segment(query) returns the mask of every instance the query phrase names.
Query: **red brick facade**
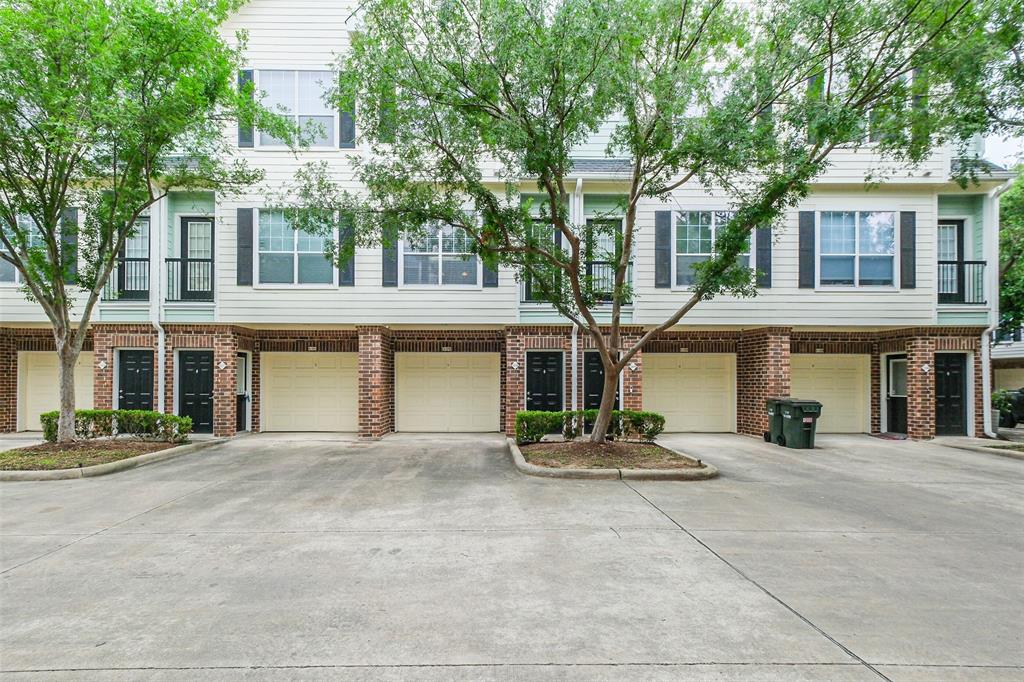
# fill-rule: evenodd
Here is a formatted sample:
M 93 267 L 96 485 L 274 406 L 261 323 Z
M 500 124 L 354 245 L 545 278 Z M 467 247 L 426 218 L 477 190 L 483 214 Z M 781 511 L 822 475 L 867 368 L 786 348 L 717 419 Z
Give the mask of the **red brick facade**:
M 264 330 L 221 325 L 172 325 L 165 325 L 164 411 L 175 412 L 177 402 L 174 394 L 177 351 L 183 349 L 208 349 L 214 352 L 214 433 L 220 436 L 233 436 L 236 425 L 236 367 L 238 351 L 249 353 L 251 380 L 250 422 L 252 430 L 260 430 L 260 352 L 359 352 L 358 427 L 360 437 L 379 438 L 395 429 L 394 352 L 484 352 L 501 354 L 501 426 L 508 433 L 513 433 L 516 412 L 525 408 L 527 352 L 558 351 L 564 355 L 564 408 L 572 407 L 572 327 L 561 325 L 512 326 L 501 329 L 394 329 L 383 326 L 325 330 Z M 736 353 L 737 432 L 759 436 L 765 429 L 764 398 L 790 394 L 790 354 L 809 353 L 870 355 L 871 432 L 882 429 L 881 378 L 885 354 L 908 354 L 908 434 L 915 439 L 934 436 L 934 365 L 936 352 L 965 352 L 973 355 L 974 434 L 983 433 L 980 345 L 981 328 L 910 328 L 879 331 L 803 331 L 780 326 L 740 330 L 700 330 L 665 332 L 651 339 L 644 350 L 649 353 Z M 145 324 L 95 324 L 85 350 L 94 350 L 94 404 L 99 409 L 114 405 L 114 352 L 126 348 L 152 349 L 156 360 L 158 335 L 155 329 Z M 16 429 L 18 351 L 54 349 L 50 330 L 0 328 L 0 431 Z M 622 376 L 622 405 L 629 409 L 643 409 L 643 351 L 635 355 Z M 582 330 L 576 337 L 576 405 L 583 405 L 583 355 L 594 348 L 594 340 Z M 623 346 L 631 345 L 644 330 L 634 326 L 623 330 Z

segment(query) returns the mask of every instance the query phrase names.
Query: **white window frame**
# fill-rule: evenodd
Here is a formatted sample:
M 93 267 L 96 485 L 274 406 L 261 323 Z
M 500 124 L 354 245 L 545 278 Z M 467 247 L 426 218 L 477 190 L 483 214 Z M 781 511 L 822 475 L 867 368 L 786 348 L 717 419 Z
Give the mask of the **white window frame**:
M 10 266 L 14 271 L 14 281 L 0 281 L 0 287 L 16 288 L 20 287 L 24 284 L 21 271 L 11 263 L 4 261 L 5 264 Z M 20 214 L 16 217 L 20 218 L 24 217 L 31 220 L 31 216 L 26 216 Z M 30 249 L 34 245 L 29 243 Z M 4 250 L 1 244 L 0 246 L 0 250 Z M 41 231 L 40 233 L 40 239 L 41 237 Z
M 889 292 L 898 291 L 901 279 L 900 262 L 901 245 L 900 240 L 900 210 L 895 208 L 828 208 L 815 210 L 815 291 L 828 291 Z M 824 255 L 853 256 L 854 262 L 853 284 L 821 284 L 821 244 L 821 217 L 824 212 L 853 212 L 855 216 L 854 230 L 855 234 L 854 254 L 826 254 Z M 861 254 L 860 249 L 860 227 L 861 213 L 890 212 L 894 217 L 894 236 L 892 257 L 893 261 L 893 275 L 891 284 L 859 284 L 860 272 L 860 261 L 863 256 L 883 256 L 887 254 Z
M 404 236 L 399 240 L 398 251 L 398 273 L 399 289 L 449 289 L 472 290 L 482 290 L 483 286 L 482 278 L 483 274 L 482 260 L 478 254 L 470 254 L 476 260 L 476 284 L 443 284 L 443 256 L 448 255 L 459 255 L 467 252 L 445 252 L 443 248 L 443 233 L 444 226 L 437 226 L 437 235 L 438 247 L 435 253 L 419 251 L 407 251 L 408 239 Z M 406 284 L 404 270 L 405 254 L 413 255 L 436 255 L 438 262 L 438 279 L 436 284 Z
M 671 265 L 670 269 L 671 285 L 671 290 L 680 291 L 692 291 L 692 285 L 677 284 L 677 256 L 706 256 L 710 259 L 714 254 L 714 246 L 717 239 L 717 223 L 716 214 L 721 213 L 736 214 L 735 210 L 725 207 L 694 206 L 690 207 L 672 209 L 671 232 Z M 677 248 L 677 238 L 679 218 L 681 212 L 710 212 L 712 216 L 712 251 L 706 254 L 700 253 L 678 253 Z M 755 231 L 751 231 L 748 242 L 748 251 L 739 255 L 748 257 L 748 268 L 752 268 L 752 280 L 756 278 L 755 247 Z
M 322 72 L 333 73 L 332 67 L 326 66 L 322 69 L 308 66 L 302 67 L 272 66 L 258 67 L 253 66 L 253 72 L 254 86 L 257 97 L 262 90 L 261 83 L 261 71 L 289 71 L 295 73 L 294 96 L 297 107 L 298 105 L 298 72 Z M 340 112 L 335 109 L 332 113 L 334 121 L 334 139 L 333 144 L 321 145 L 311 145 L 307 148 L 312 151 L 340 150 L 350 152 L 354 150 L 340 147 Z M 261 132 L 258 127 L 254 127 L 253 142 L 253 148 L 268 151 L 292 151 L 286 144 L 261 144 Z M 296 111 L 289 114 L 297 125 L 301 112 Z
M 293 280 L 292 284 L 284 283 L 261 283 L 260 278 L 260 257 L 259 238 L 260 216 L 262 212 L 272 213 L 277 209 L 263 208 L 256 208 L 254 212 L 253 228 L 254 268 L 254 277 L 253 288 L 258 289 L 319 289 L 323 290 L 338 288 L 338 279 L 339 275 L 336 263 L 331 262 L 332 272 L 332 283 L 298 283 L 298 257 L 300 253 L 308 255 L 313 252 L 298 251 L 297 242 L 300 230 L 293 228 Z M 334 229 L 331 238 L 337 240 L 338 232 Z M 287 253 L 285 252 L 266 252 L 270 253 Z

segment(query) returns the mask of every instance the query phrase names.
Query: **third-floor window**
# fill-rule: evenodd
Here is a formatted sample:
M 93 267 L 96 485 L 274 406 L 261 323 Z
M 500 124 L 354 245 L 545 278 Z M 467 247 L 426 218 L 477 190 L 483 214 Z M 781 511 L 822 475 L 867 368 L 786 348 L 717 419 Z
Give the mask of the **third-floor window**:
M 335 147 L 337 143 L 337 114 L 324 100 L 325 93 L 330 89 L 333 78 L 331 71 L 273 70 L 259 70 L 257 74 L 259 90 L 264 93 L 263 105 L 273 111 L 287 116 L 302 129 L 312 135 L 310 147 Z M 282 142 L 266 132 L 259 133 L 259 145 L 265 147 L 282 146 Z

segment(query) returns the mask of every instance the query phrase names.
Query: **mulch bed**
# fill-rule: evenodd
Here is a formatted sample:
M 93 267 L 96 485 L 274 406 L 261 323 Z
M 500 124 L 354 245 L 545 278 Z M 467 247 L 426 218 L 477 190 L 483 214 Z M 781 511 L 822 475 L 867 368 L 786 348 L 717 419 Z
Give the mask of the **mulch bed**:
M 587 441 L 574 441 L 570 442 L 543 442 L 520 446 L 521 452 L 526 460 L 534 465 L 556 468 L 659 469 L 697 468 L 697 465 L 656 444 L 618 441 L 598 444 Z
M 112 462 L 140 455 L 167 449 L 178 445 L 173 443 L 132 440 L 90 440 L 63 444 L 47 443 L 0 452 L 0 470 L 56 470 L 90 466 Z

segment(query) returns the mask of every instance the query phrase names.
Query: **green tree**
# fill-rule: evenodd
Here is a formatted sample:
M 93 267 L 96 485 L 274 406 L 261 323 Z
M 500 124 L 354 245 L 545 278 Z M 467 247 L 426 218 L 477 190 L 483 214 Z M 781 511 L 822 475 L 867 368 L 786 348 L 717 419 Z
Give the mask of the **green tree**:
M 1000 197 L 1000 253 L 999 264 L 1000 294 L 1000 317 L 1002 325 L 1006 328 L 1013 329 L 1024 325 L 1024 186 L 1018 181 Z M 1024 173 L 1024 165 L 1018 165 L 1016 169 L 1018 174 Z
M 243 114 L 286 135 L 283 121 L 253 105 L 250 93 L 238 93 L 234 88 L 240 52 L 223 41 L 217 28 L 239 3 L 225 0 L 3 0 L 0 4 L 0 268 L 17 269 L 26 295 L 41 305 L 51 323 L 59 360 L 60 406 L 59 441 L 74 438 L 74 392 L 73 369 L 84 342 L 91 316 L 124 242 L 135 233 L 140 216 L 172 188 L 230 190 L 257 181 L 262 175 L 235 160 L 223 134 L 226 117 Z M 70 207 L 81 210 L 84 221 L 63 219 Z
M 604 394 L 591 440 L 604 442 L 619 374 L 651 336 L 676 325 L 697 304 L 723 294 L 754 296 L 754 274 L 740 262 L 755 227 L 771 226 L 808 192 L 809 184 L 826 169 L 832 149 L 872 144 L 888 158 L 914 164 L 948 136 L 962 134 L 944 108 L 974 72 L 950 72 L 933 68 L 984 22 L 970 0 L 801 0 L 751 4 L 708 0 L 527 0 L 521 1 L 365 0 L 359 14 L 362 25 L 339 64 L 338 106 L 356 105 L 361 138 L 371 151 L 357 165 L 365 193 L 347 194 L 331 181 L 323 165 L 306 167 L 291 191 L 298 219 L 311 229 L 334 210 L 349 214 L 358 240 L 392 242 L 400 232 L 414 236 L 439 224 L 466 232 L 485 263 L 511 266 L 563 315 L 589 334 L 606 370 Z M 734 212 L 716 239 L 713 257 L 695 266 L 691 292 L 681 294 L 677 310 L 634 342 L 621 334 L 622 309 L 634 296 L 628 277 L 642 201 L 664 201 L 687 182 L 729 199 Z M 617 122 L 606 151 L 611 159 L 626 159 L 621 221 L 571 222 L 569 208 L 574 150 L 610 119 Z M 523 199 L 527 190 L 542 194 L 539 203 Z

